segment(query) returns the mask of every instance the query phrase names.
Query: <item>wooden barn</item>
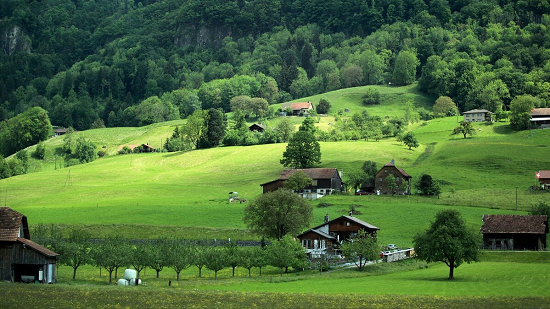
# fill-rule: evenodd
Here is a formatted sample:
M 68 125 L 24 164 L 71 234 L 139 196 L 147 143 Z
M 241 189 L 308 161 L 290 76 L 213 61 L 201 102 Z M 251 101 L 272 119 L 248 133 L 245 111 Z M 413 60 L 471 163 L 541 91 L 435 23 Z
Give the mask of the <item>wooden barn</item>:
M 355 217 L 351 216 L 341 216 L 330 221 L 327 214 L 324 223 L 304 232 L 296 237 L 301 241 L 303 247 L 307 249 L 309 253 L 313 253 L 319 251 L 332 250 L 335 254 L 343 240 L 344 242 L 354 238 L 360 230 L 364 230 L 375 238 L 379 228 Z
M 260 184 L 263 188 L 263 193 L 271 192 L 283 187 L 285 181 L 295 173 L 299 171 L 303 172 L 313 180 L 313 184 L 298 193 L 305 197 L 315 198 L 318 196 L 329 195 L 336 191 L 342 191 L 343 185 L 342 179 L 337 169 L 335 168 L 310 168 L 308 169 L 285 169 L 281 174 L 278 179 L 266 183 Z
M 398 187 L 398 189 L 393 193 L 400 194 L 410 194 L 411 190 L 411 180 L 412 178 L 404 169 L 396 167 L 393 160 L 386 164 L 376 173 L 375 180 L 375 189 L 378 193 L 382 194 L 386 194 L 391 193 L 388 187 L 387 177 L 392 174 Z
M 263 124 L 259 123 L 257 124 L 255 123 L 250 126 L 249 125 L 249 130 L 253 132 L 255 131 L 260 133 L 264 132 L 265 128 L 265 126 Z
M 546 235 L 548 231 L 547 215 L 483 215 L 483 224 L 480 231 L 483 235 L 483 248 L 495 250 L 544 250 L 546 247 Z
M 30 282 L 51 283 L 55 282 L 55 267 L 58 254 L 30 240 L 30 235 L 26 216 L 19 213 L 8 207 L 0 207 L 0 280 L 15 282 Z

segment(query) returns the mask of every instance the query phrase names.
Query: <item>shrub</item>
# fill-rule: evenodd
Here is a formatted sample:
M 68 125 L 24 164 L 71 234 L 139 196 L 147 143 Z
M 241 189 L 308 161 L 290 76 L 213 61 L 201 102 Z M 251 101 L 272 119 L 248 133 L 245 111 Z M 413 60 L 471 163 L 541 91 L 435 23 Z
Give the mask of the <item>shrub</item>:
M 363 104 L 367 105 L 380 104 L 380 95 L 379 91 L 373 88 L 367 88 L 365 93 L 362 98 L 362 100 Z

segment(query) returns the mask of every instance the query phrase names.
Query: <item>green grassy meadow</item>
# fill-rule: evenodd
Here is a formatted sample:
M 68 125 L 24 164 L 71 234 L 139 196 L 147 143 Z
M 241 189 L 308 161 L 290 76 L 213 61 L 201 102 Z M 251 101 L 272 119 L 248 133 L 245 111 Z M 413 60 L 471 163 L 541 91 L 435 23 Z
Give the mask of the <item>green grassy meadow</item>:
M 185 119 L 138 128 L 107 128 L 74 133 L 90 140 L 109 154 L 91 163 L 64 168 L 54 152 L 63 144 L 63 136 L 46 141 L 47 152 L 45 161 L 32 160 L 32 173 L 0 180 L 0 203 L 26 215 L 31 229 L 38 224 L 55 224 L 64 230 L 76 226 L 86 229 L 96 238 L 115 233 L 131 239 L 159 238 L 169 235 L 187 239 L 216 239 L 259 240 L 247 231 L 242 219 L 245 204 L 228 203 L 228 192 L 237 191 L 242 198 L 252 200 L 262 193 L 261 184 L 276 179 L 284 167 L 279 163 L 287 144 L 275 144 L 244 147 L 223 147 L 185 152 L 117 155 L 116 151 L 122 145 L 148 143 L 157 149 Z M 158 280 L 150 269 L 143 276 L 148 285 L 141 288 L 129 287 L 121 294 L 120 287 L 106 286 L 106 276 L 98 277 L 98 270 L 87 265 L 79 269 L 78 280 L 71 281 L 72 269 L 65 266 L 59 268 L 59 284 L 52 286 L 0 284 L 0 294 L 8 296 L 0 307 L 21 308 L 16 297 L 22 293 L 29 296 L 29 303 L 43 301 L 47 307 L 94 307 L 117 308 L 134 306 L 222 308 L 260 307 L 335 308 L 343 303 L 350 308 L 466 308 L 550 308 L 547 292 L 550 288 L 548 252 L 520 253 L 483 253 L 480 263 L 462 265 L 455 272 L 455 281 L 446 281 L 448 268 L 442 264 L 428 265 L 412 261 L 395 265 L 370 265 L 363 274 L 350 269 L 335 270 L 321 275 L 312 271 L 298 272 L 279 277 L 276 269 L 269 270 L 261 277 L 254 273 L 251 279 L 244 270 L 238 270 L 237 278 L 230 278 L 230 269 L 222 270 L 219 281 L 206 271 L 205 278 L 198 279 L 193 268 L 188 269 L 181 280 L 168 287 L 167 280 L 176 280 L 170 269 L 164 270 Z M 479 230 L 483 214 L 525 214 L 534 203 L 548 201 L 550 194 L 529 189 L 535 185 L 535 170 L 550 169 L 548 158 L 550 130 L 511 131 L 507 122 L 474 125 L 477 134 L 466 139 L 450 133 L 457 124 L 456 116 L 409 125 L 421 144 L 418 148 L 409 149 L 394 138 L 370 141 L 321 142 L 322 162 L 319 167 L 335 167 L 342 171 L 345 181 L 347 173 L 359 169 L 365 160 L 375 161 L 379 167 L 393 159 L 412 176 L 414 183 L 424 172 L 444 182 L 441 197 L 401 196 L 356 196 L 348 193 L 329 196 L 310 202 L 314 209 L 313 226 L 320 224 L 327 212 L 332 219 L 345 214 L 353 207 L 357 217 L 380 228 L 378 239 L 381 244 L 394 243 L 401 247 L 410 247 L 415 234 L 427 228 L 437 211 L 448 208 L 459 210 L 470 228 Z M 332 102 L 331 114 L 320 118 L 319 129 L 328 129 L 338 110 L 350 109 L 343 117 L 365 109 L 383 118 L 402 115 L 402 102 L 411 101 L 418 107 L 429 109 L 433 99 L 420 95 L 414 87 L 379 87 L 384 102 L 378 106 L 361 106 L 361 97 L 366 87 L 346 89 L 298 100 L 317 102 L 323 96 Z M 299 125 L 304 118 L 289 117 L 293 124 Z M 267 123 L 274 126 L 281 119 L 272 119 Z

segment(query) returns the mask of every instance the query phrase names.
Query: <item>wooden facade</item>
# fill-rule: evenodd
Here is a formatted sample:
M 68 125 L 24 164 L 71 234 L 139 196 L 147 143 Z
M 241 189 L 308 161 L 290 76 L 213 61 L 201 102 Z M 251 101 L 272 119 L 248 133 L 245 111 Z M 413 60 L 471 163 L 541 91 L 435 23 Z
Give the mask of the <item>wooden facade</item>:
M 546 247 L 546 235 L 548 232 L 547 216 L 543 215 L 483 215 L 483 224 L 480 231 L 483 235 L 483 248 L 494 250 L 544 250 Z
M 375 191 L 380 194 L 410 194 L 411 190 L 411 181 L 412 177 L 406 172 L 402 168 L 398 168 L 394 165 L 393 160 L 386 164 L 376 173 L 375 180 Z M 393 175 L 398 188 L 395 192 L 390 192 L 387 179 L 388 175 Z
M 263 189 L 263 193 L 274 191 L 284 186 L 284 182 L 296 172 L 301 171 L 313 180 L 313 184 L 305 188 L 298 193 L 305 197 L 310 197 L 314 198 L 318 195 L 329 195 L 336 191 L 342 191 L 343 187 L 342 179 L 337 169 L 335 168 L 312 168 L 308 169 L 286 169 L 283 171 L 278 179 L 260 185 Z
M 30 235 L 27 222 L 27 218 L 23 215 L 7 207 L 0 207 L 0 280 L 15 282 L 32 282 L 51 283 L 55 282 L 55 267 L 58 254 L 30 240 Z
M 333 220 L 329 220 L 327 215 L 324 223 L 306 231 L 298 236 L 297 237 L 308 251 L 308 253 L 315 252 L 319 250 L 324 251 L 328 250 L 336 253 L 339 249 L 341 243 L 351 240 L 357 235 L 360 230 L 363 230 L 369 234 L 376 238 L 377 231 L 381 229 L 357 218 L 352 216 L 341 216 Z

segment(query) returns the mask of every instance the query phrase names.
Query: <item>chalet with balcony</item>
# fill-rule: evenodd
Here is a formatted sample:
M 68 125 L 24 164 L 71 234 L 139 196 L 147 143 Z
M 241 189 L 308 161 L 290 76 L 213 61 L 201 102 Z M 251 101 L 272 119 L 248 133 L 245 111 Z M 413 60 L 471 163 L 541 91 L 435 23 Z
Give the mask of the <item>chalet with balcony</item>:
M 308 101 L 309 102 L 304 102 L 284 103 L 282 104 L 281 108 L 283 112 L 287 112 L 287 116 L 289 111 L 293 116 L 301 115 L 304 115 L 309 113 L 309 111 L 313 109 L 313 105 L 312 103 Z
M 312 228 L 297 236 L 300 241 L 309 254 L 318 254 L 322 252 L 327 252 L 336 253 L 343 242 L 351 240 L 357 235 L 360 230 L 364 230 L 369 234 L 376 238 L 376 234 L 380 229 L 377 227 L 350 215 L 348 216 L 341 216 L 330 221 L 327 214 L 325 217 L 324 223 Z

